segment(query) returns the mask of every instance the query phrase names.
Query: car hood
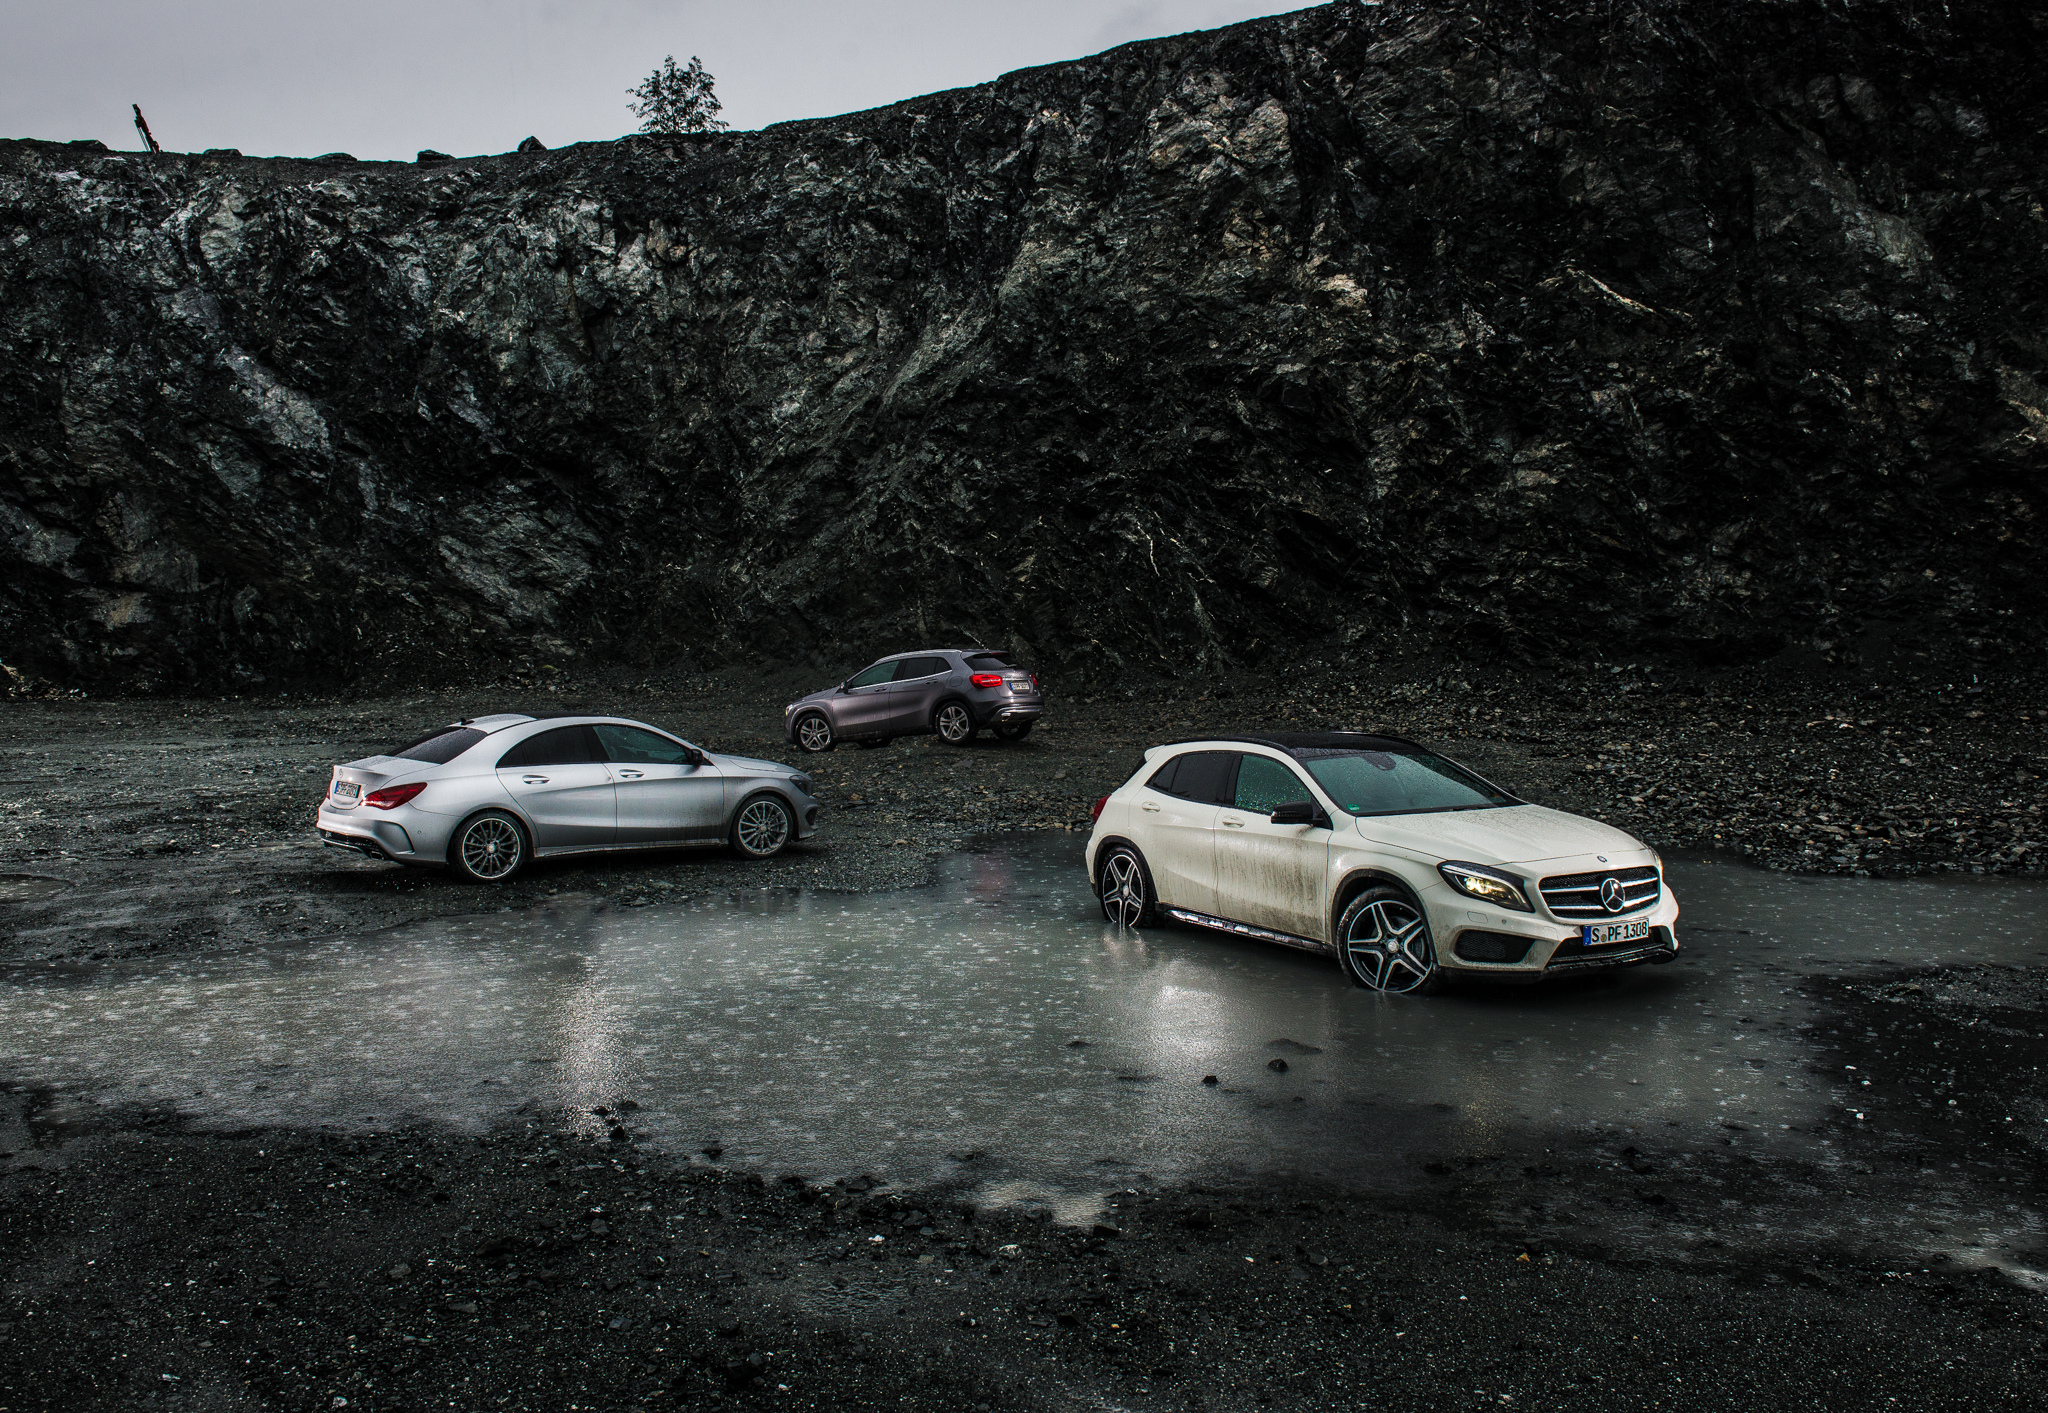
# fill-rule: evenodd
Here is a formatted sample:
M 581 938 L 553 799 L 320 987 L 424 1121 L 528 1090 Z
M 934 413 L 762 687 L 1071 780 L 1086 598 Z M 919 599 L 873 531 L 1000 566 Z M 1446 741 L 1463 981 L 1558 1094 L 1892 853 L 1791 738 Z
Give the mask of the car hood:
M 720 769 L 742 773 L 769 774 L 788 776 L 802 773 L 799 769 L 778 762 L 714 753 L 708 753 L 712 763 Z
M 1619 829 L 1586 818 L 1534 804 L 1502 808 L 1359 818 L 1355 822 L 1361 836 L 1434 859 L 1505 865 L 1535 863 L 1587 854 L 1632 855 L 1644 852 L 1646 845 Z
M 841 694 L 841 689 L 837 684 L 800 696 L 791 703 L 792 706 L 806 703 L 824 701 Z

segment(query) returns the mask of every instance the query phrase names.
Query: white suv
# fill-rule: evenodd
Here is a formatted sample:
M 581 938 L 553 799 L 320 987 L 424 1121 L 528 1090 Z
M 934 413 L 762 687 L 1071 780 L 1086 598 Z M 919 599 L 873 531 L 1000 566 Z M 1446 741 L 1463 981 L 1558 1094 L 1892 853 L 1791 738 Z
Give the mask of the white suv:
M 1122 927 L 1144 927 L 1164 917 L 1335 956 L 1357 985 L 1389 992 L 1425 992 L 1448 980 L 1532 981 L 1579 969 L 1668 962 L 1676 955 L 1678 904 L 1664 885 L 1658 853 L 1618 828 L 1523 801 L 1416 743 L 1390 736 L 1329 732 L 1183 741 L 1147 749 L 1144 765 L 1121 787 L 1098 802 L 1086 859 L 1106 916 Z

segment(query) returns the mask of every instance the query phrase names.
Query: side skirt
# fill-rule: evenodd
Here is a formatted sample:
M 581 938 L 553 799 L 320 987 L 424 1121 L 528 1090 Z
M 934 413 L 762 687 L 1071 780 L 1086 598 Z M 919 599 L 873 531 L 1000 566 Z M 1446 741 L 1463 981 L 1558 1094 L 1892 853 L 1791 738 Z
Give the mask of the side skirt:
M 1270 942 L 1322 956 L 1334 958 L 1337 954 L 1335 945 L 1178 908 L 1163 907 L 1159 910 L 1167 916 L 1184 923 Z
M 717 838 L 708 837 L 690 840 L 640 842 L 618 845 L 580 845 L 558 846 L 535 850 L 534 857 L 559 857 L 572 855 L 633 852 L 661 852 L 684 849 L 720 846 L 724 841 L 721 835 Z

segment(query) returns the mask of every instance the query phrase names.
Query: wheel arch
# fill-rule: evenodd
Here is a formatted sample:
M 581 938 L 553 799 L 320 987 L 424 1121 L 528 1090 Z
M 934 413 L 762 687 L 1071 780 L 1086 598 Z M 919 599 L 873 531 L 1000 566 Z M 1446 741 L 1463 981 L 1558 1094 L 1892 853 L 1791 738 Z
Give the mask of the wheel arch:
M 1136 856 L 1150 881 L 1150 865 L 1142 847 L 1133 840 L 1121 835 L 1112 834 L 1103 836 L 1091 845 L 1088 860 L 1091 891 L 1099 900 L 1101 896 L 1100 882 L 1101 864 L 1105 851 L 1116 846 L 1128 847 Z
M 1422 916 L 1427 927 L 1427 909 L 1412 883 L 1390 869 L 1369 867 L 1350 870 L 1339 883 L 1334 892 L 1327 922 L 1333 945 L 1342 946 L 1338 933 L 1338 924 L 1350 903 L 1361 893 L 1375 887 L 1392 887 L 1403 893 Z
M 955 688 L 946 691 L 933 701 L 927 714 L 926 725 L 928 730 L 933 729 L 938 714 L 946 705 L 957 704 L 967 709 L 971 720 L 979 724 L 972 702 Z
M 443 853 L 443 862 L 452 865 L 457 844 L 463 831 L 479 816 L 491 813 L 506 815 L 513 819 L 523 835 L 528 859 L 537 857 L 534 828 L 531 820 L 512 803 L 484 802 L 466 812 L 450 830 Z

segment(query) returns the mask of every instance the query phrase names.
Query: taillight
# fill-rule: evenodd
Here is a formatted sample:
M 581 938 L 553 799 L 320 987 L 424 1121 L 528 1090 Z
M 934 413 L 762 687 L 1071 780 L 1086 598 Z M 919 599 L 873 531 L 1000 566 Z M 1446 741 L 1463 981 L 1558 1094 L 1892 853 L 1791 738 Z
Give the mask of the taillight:
M 363 803 L 369 807 L 386 810 L 394 809 L 417 797 L 426 787 L 426 782 L 416 782 L 408 784 L 380 789 L 372 792 L 365 797 Z
M 1095 800 L 1091 807 L 1091 821 L 1099 821 L 1099 817 L 1109 800 L 1110 796 L 1106 795 Z
M 1040 689 L 1040 682 L 1037 674 L 1031 674 L 1029 679 L 1034 690 Z
M 1001 687 L 1003 680 L 1000 675 L 989 673 L 977 673 L 971 675 L 970 680 L 972 686 L 976 688 L 988 689 Z

